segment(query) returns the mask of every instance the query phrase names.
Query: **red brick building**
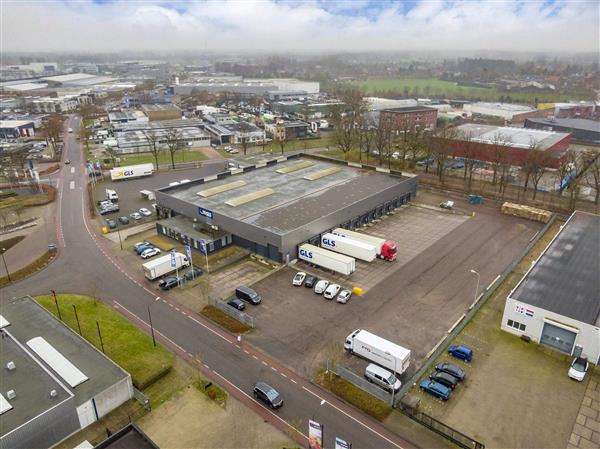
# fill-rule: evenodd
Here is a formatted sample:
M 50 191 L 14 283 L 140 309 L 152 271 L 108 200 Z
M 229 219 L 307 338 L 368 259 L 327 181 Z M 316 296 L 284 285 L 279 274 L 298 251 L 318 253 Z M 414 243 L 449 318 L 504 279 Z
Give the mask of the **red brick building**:
M 379 125 L 391 125 L 393 129 L 413 131 L 416 129 L 425 129 L 432 130 L 436 128 L 437 116 L 438 112 L 437 109 L 423 106 L 411 106 L 380 110 Z

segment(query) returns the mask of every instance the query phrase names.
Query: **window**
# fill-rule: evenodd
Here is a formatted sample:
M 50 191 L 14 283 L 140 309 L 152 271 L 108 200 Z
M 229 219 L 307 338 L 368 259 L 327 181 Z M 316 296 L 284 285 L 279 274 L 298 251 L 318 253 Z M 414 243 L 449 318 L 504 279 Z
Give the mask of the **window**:
M 517 322 L 509 319 L 508 321 L 507 319 L 507 325 L 521 331 L 525 331 L 526 327 L 526 325 Z

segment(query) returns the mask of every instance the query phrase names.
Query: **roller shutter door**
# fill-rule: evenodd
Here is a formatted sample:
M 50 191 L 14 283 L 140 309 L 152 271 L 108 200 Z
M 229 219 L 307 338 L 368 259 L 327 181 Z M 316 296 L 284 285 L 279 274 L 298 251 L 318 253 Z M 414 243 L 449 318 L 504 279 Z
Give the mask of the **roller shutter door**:
M 571 355 L 576 337 L 576 333 L 551 324 L 546 322 L 544 325 L 540 342 L 545 345 Z

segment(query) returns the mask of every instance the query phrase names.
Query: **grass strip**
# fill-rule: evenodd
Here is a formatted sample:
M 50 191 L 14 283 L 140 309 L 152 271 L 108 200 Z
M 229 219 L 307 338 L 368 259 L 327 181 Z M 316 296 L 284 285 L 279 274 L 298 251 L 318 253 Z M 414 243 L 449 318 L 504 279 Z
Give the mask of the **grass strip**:
M 14 272 L 10 272 L 10 277 L 12 282 L 15 282 L 27 277 L 48 265 L 52 261 L 58 252 L 54 250 L 48 250 L 32 263 L 21 269 Z M 7 276 L 3 276 L 5 277 L 0 278 L 0 288 L 10 283 Z
M 221 406 L 224 407 L 226 404 L 227 398 L 227 394 L 222 388 L 210 381 L 199 377 L 193 381 L 194 387 Z

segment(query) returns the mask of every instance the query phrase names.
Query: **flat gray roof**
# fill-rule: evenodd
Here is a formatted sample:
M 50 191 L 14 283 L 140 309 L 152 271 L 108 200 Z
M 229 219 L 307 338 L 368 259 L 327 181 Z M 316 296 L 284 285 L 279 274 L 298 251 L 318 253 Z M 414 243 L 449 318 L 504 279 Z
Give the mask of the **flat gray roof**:
M 175 188 L 170 188 L 163 193 L 223 215 L 269 230 L 277 234 L 283 234 L 300 227 L 332 212 L 374 195 L 407 179 L 371 170 L 355 168 L 314 158 L 293 157 L 287 160 L 200 184 L 192 182 Z M 205 197 L 199 196 L 198 192 L 243 180 L 246 185 Z M 264 190 L 273 189 L 265 196 L 234 207 L 227 203 L 244 195 Z M 302 163 L 308 165 L 303 168 L 285 173 L 278 172 L 278 170 L 295 167 Z M 308 176 L 317 177 L 312 180 L 304 178 Z M 334 172 L 324 172 L 329 169 Z
M 128 376 L 126 372 L 58 320 L 30 297 L 16 298 L 3 302 L 1 314 L 11 324 L 2 330 L 10 333 L 19 344 L 27 349 L 30 360 L 26 362 L 24 355 L 16 365 L 19 375 L 9 381 L 10 377 L 2 373 L 2 384 L 3 392 L 12 388 L 17 392 L 19 400 L 12 404 L 14 409 L 2 414 L 2 429 L 4 430 L 4 421 L 23 423 L 37 414 L 48 403 L 49 386 L 57 383 L 38 375 L 42 371 L 30 368 L 36 365 L 43 366 L 75 396 L 75 402 L 78 406 Z M 72 389 L 65 381 L 29 349 L 26 343 L 31 339 L 38 336 L 42 337 L 89 378 Z M 6 336 L 2 342 L 2 369 L 4 370 L 7 362 L 6 357 L 19 355 L 11 351 L 11 344 L 6 345 Z M 21 398 L 20 394 L 27 394 L 30 399 L 26 401 Z M 19 368 L 19 363 L 24 365 Z M 37 384 L 42 381 L 42 386 Z M 4 352 L 6 346 L 8 352 Z
M 527 121 L 533 123 L 551 127 L 554 126 L 573 129 L 574 130 L 582 130 L 595 132 L 600 134 L 600 122 L 588 119 L 566 118 L 547 119 L 537 118 L 527 119 Z
M 532 144 L 536 145 L 537 149 L 545 150 L 550 148 L 568 136 L 568 133 L 540 130 L 528 128 L 502 127 L 492 125 L 476 124 L 469 123 L 457 127 L 458 139 L 464 139 L 469 138 L 473 141 L 488 144 L 492 144 L 497 140 L 501 141 L 504 145 L 517 148 L 526 149 L 531 148 Z
M 584 212 L 576 211 L 571 217 L 535 264 L 520 282 L 510 297 L 515 300 L 553 312 L 595 326 L 600 325 L 600 216 Z

